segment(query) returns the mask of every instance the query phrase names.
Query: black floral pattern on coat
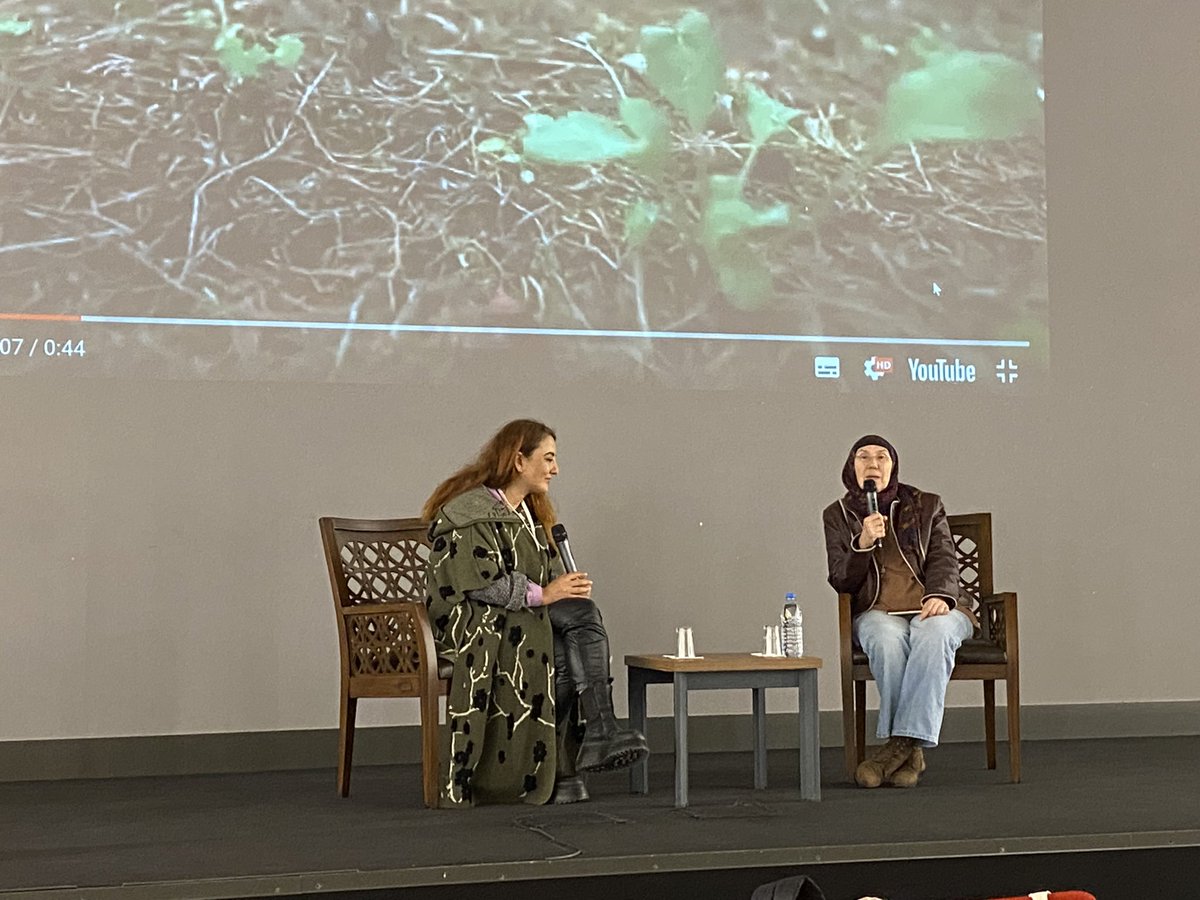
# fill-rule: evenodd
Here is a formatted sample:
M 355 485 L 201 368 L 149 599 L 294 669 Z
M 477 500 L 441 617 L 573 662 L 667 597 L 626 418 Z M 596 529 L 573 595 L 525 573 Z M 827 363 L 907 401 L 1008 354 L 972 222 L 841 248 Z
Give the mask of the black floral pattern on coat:
M 470 600 L 466 593 L 483 588 L 510 566 L 534 583 L 544 585 L 561 573 L 561 564 L 552 564 L 540 526 L 537 543 L 509 511 L 482 488 L 460 496 L 444 506 L 430 530 L 430 543 L 442 548 L 431 552 L 428 565 L 427 600 L 439 654 L 455 663 L 447 705 L 451 747 L 443 762 L 440 805 L 455 807 L 501 802 L 545 803 L 552 789 L 557 751 L 554 704 L 553 636 L 543 608 L 523 608 L 512 611 Z

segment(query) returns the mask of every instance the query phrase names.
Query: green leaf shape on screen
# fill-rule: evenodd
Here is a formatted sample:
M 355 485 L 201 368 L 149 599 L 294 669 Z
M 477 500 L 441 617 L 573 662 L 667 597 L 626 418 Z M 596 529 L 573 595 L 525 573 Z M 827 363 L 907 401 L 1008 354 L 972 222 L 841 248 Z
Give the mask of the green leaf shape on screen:
M 757 146 L 761 146 L 774 135 L 787 130 L 792 119 L 801 114 L 801 110 L 789 107 L 771 97 L 756 85 L 749 83 L 745 85 L 746 117 L 751 133 L 752 142 Z
M 281 67 L 291 69 L 297 65 L 305 49 L 304 41 L 295 35 L 283 35 L 277 40 L 273 52 L 258 43 L 248 43 L 240 36 L 241 24 L 234 24 L 223 28 L 214 41 L 213 48 L 221 65 L 234 83 L 238 83 L 247 78 L 258 77 L 262 66 L 272 61 Z
M 714 266 L 718 279 L 718 284 L 722 292 L 736 308 L 746 311 L 758 310 L 774 297 L 774 286 L 770 270 L 765 261 L 757 258 L 749 246 L 743 246 L 738 256 L 721 262 Z
M 700 130 L 714 109 L 717 95 L 723 86 L 724 68 L 722 57 L 711 22 L 705 14 L 689 9 L 674 26 L 646 26 L 641 31 L 639 50 L 646 60 L 645 77 L 685 118 L 694 131 Z
M 298 65 L 305 49 L 304 41 L 296 35 L 282 35 L 277 41 L 272 56 L 276 64 L 284 68 L 291 69 Z
M 214 41 L 213 48 L 217 53 L 218 61 L 236 83 L 246 78 L 257 76 L 262 65 L 271 59 L 271 54 L 263 47 L 257 43 L 248 45 L 237 33 L 241 26 L 235 25 L 223 31 Z
M 32 28 L 32 22 L 19 20 L 15 18 L 5 18 L 0 20 L 0 34 L 5 34 L 13 36 L 21 36 L 29 33 Z
M 632 98 L 626 97 L 620 103 L 619 112 L 622 122 L 641 141 L 641 146 L 634 160 L 645 168 L 660 169 L 666 162 L 670 149 L 670 129 L 667 117 L 662 110 L 644 98 Z
M 525 158 L 558 165 L 592 165 L 619 159 L 636 160 L 660 156 L 666 153 L 668 134 L 665 118 L 647 101 L 640 98 L 627 98 L 621 102 L 621 122 L 586 111 L 573 111 L 557 118 L 542 114 L 531 114 L 524 117 L 527 131 L 522 141 L 522 148 Z
M 773 288 L 769 268 L 757 255 L 748 238 L 759 229 L 785 227 L 791 223 L 790 210 L 787 204 L 778 204 L 762 209 L 753 208 L 743 197 L 741 180 L 734 176 L 719 175 L 710 177 L 708 203 L 704 211 L 702 239 L 709 262 L 717 274 L 721 290 L 735 307 L 745 310 L 759 309 L 773 297 Z
M 715 175 L 709 178 L 709 196 L 704 215 L 703 238 L 706 248 L 712 251 L 717 250 L 724 241 L 761 228 L 786 226 L 790 224 L 790 211 L 787 204 L 780 203 L 764 209 L 756 209 L 743 198 L 741 181 L 737 176 Z
M 625 217 L 624 228 L 624 238 L 626 245 L 630 250 L 637 249 L 645 243 L 658 219 L 659 207 L 655 204 L 648 201 L 640 200 L 631 206 Z
M 888 89 L 884 117 L 876 144 L 878 149 L 915 142 L 1006 139 L 1027 132 L 1041 121 L 1043 113 L 1038 95 L 1039 81 L 1032 71 L 1021 62 L 999 53 L 967 51 L 931 52 L 925 67 L 902 74 Z
M 501 137 L 494 136 L 485 139 L 478 144 L 476 150 L 481 153 L 500 154 L 509 152 L 511 148 L 508 141 Z

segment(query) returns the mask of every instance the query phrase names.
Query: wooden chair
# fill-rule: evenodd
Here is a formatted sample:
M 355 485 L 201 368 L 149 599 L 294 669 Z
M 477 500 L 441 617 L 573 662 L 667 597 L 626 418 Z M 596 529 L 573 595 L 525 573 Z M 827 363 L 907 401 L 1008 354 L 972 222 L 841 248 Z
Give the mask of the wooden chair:
M 436 808 L 439 795 L 439 697 L 447 693 L 453 665 L 437 657 L 425 602 L 425 563 L 428 557 L 428 524 L 417 518 L 368 520 L 321 517 L 319 526 L 332 588 L 340 641 L 341 685 L 337 787 L 343 798 L 349 793 L 357 700 L 366 697 L 411 697 L 420 699 L 422 739 L 423 797 L 425 807 Z
M 959 564 L 960 593 L 965 597 L 972 597 L 977 601 L 982 637 L 968 639 L 958 650 L 951 680 L 982 680 L 983 686 L 987 768 L 996 769 L 995 681 L 1002 678 L 1006 682 L 1010 780 L 1014 783 L 1020 782 L 1020 719 L 1017 596 L 1014 592 L 994 593 L 991 518 L 990 512 L 948 516 Z M 842 708 L 846 769 L 852 781 L 855 770 L 865 757 L 866 723 L 866 682 L 873 679 L 865 653 L 853 644 L 851 622 L 851 596 L 839 593 L 839 619 Z

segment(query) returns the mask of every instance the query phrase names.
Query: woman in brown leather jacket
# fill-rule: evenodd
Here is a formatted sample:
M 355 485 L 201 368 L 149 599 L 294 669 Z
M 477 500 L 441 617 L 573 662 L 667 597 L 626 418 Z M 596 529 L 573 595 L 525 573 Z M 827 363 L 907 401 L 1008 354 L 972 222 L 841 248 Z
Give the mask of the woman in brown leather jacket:
M 879 435 L 865 435 L 852 446 L 841 475 L 847 493 L 823 511 L 829 582 L 836 591 L 851 594 L 854 640 L 865 651 L 881 697 L 877 736 L 887 742 L 875 748 L 856 771 L 856 782 L 871 789 L 885 783 L 900 787 L 915 787 L 925 766 L 923 750 L 937 745 L 944 709 L 945 694 L 957 649 L 978 625 L 966 602 L 959 603 L 957 557 L 940 497 L 899 482 L 899 461 L 895 448 Z M 866 483 L 873 480 L 878 498 L 878 512 L 869 510 Z

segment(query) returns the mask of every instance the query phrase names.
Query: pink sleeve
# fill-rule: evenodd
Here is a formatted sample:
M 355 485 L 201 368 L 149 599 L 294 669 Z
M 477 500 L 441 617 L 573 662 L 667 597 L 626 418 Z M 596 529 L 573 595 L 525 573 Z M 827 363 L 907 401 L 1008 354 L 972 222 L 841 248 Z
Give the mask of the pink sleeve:
M 543 605 L 543 587 L 532 580 L 528 580 L 526 588 L 526 596 L 525 603 L 527 607 L 539 607 Z

